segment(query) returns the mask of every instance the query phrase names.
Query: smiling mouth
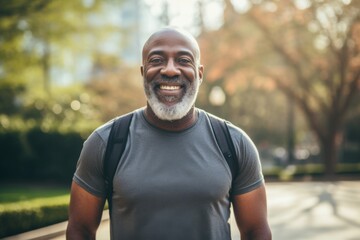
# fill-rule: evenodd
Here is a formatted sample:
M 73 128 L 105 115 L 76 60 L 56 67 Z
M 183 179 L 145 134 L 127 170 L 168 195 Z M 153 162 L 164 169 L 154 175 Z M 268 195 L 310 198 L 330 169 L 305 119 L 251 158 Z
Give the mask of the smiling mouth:
M 178 90 L 182 87 L 179 86 L 169 85 L 161 85 L 158 87 L 162 90 L 173 91 Z
M 157 89 L 156 94 L 159 100 L 166 104 L 170 104 L 171 105 L 176 103 L 180 101 L 182 98 L 184 94 L 184 86 L 180 85 L 170 85 L 162 83 L 158 85 L 157 84 Z

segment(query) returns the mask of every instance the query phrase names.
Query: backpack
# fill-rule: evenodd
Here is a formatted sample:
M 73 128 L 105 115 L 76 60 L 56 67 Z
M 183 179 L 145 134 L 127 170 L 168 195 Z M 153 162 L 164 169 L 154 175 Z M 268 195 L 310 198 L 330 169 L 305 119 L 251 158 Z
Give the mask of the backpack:
M 109 209 L 111 209 L 112 193 L 113 186 L 112 185 L 115 172 L 120 159 L 124 151 L 127 141 L 129 131 L 129 127 L 134 113 L 133 112 L 117 118 L 113 121 L 109 136 L 107 145 L 105 153 L 104 166 L 103 164 L 105 182 L 107 190 L 107 198 L 109 206 Z M 219 118 L 211 114 L 207 113 L 214 134 L 218 145 L 219 146 L 224 157 L 231 171 L 232 177 L 232 183 L 235 178 L 237 174 L 238 167 L 238 163 L 234 145 L 231 137 L 229 131 L 228 126 L 229 122 Z M 231 196 L 231 188 L 230 190 L 230 198 Z

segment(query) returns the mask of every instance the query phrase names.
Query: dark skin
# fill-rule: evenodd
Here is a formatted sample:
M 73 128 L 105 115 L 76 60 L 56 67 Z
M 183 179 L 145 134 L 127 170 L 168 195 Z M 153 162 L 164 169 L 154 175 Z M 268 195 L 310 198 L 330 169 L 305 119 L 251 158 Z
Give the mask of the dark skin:
M 192 84 L 198 80 L 201 84 L 203 73 L 203 66 L 199 64 L 199 48 L 196 42 L 192 37 L 172 29 L 166 29 L 157 32 L 150 37 L 143 49 L 143 65 L 140 72 L 147 84 L 162 76 L 171 77 L 177 76 L 182 78 Z M 252 191 L 244 194 L 234 196 L 232 202 L 235 216 L 242 240 L 267 240 L 271 239 L 271 232 L 267 220 L 267 208 L 265 187 L 262 186 Z M 66 235 L 68 239 L 95 239 L 96 235 L 96 231 L 100 223 L 104 205 L 105 199 L 97 197 L 91 194 L 74 182 L 73 181 L 71 189 L 71 196 L 69 214 L 69 221 Z M 145 110 L 145 115 L 148 121 L 153 125 L 159 128 L 170 131 L 181 131 L 193 125 L 197 119 L 197 114 L 193 105 L 189 112 L 181 119 L 169 121 L 158 118 L 148 103 Z M 158 89 L 156 93 L 161 100 L 163 96 L 172 95 L 176 100 L 182 97 L 186 89 L 182 88 L 172 91 Z M 176 102 L 163 100 L 166 105 L 176 104 Z
M 97 197 L 93 195 L 86 191 L 76 183 L 73 181 L 71 188 L 71 196 L 69 208 L 69 219 L 66 234 L 66 239 L 95 239 L 97 230 L 99 226 L 102 215 L 103 209 L 104 209 L 105 199 Z
M 203 73 L 203 66 L 199 64 L 199 48 L 195 40 L 181 34 L 175 31 L 165 31 L 156 32 L 145 44 L 142 55 L 143 55 L 143 65 L 140 70 L 145 82 L 155 81 L 162 78 L 181 78 L 191 83 L 198 80 L 201 85 Z M 171 131 L 180 131 L 189 127 L 195 123 L 197 118 L 194 106 L 192 106 L 189 112 L 181 119 L 169 121 L 159 119 L 156 115 L 148 103 L 145 111 L 145 115 L 148 121 L 158 128 Z M 159 100 L 164 95 L 171 95 L 181 99 L 182 91 L 173 91 L 171 92 L 161 92 L 158 94 Z M 167 105 L 171 105 L 175 102 L 163 102 Z
M 250 192 L 243 194 L 235 196 L 232 202 L 235 217 L 241 236 L 241 240 L 268 240 L 272 239 L 271 232 L 267 219 L 267 211 L 266 196 L 265 187 L 264 185 Z

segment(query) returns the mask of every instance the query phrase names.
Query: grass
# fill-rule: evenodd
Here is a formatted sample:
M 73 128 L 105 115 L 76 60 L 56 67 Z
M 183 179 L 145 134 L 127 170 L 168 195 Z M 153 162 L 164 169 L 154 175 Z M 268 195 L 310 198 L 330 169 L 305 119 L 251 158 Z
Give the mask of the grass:
M 0 185 L 0 213 L 4 211 L 8 211 L 33 208 L 36 207 L 40 207 L 44 205 L 48 206 L 55 205 L 64 204 L 68 204 L 70 196 L 68 188 L 62 187 L 31 185 Z
M 37 201 L 40 199 L 47 199 L 57 197 L 63 197 L 69 194 L 69 188 L 63 187 L 59 187 L 31 185 L 18 185 L 20 184 L 12 185 L 0 185 L 0 205 L 5 205 L 13 203 L 25 202 L 32 201 Z
M 63 221 L 67 220 L 67 210 L 70 197 L 68 188 L 64 187 L 52 186 L 27 185 L 0 185 L 0 237 L 8 236 L 30 230 Z

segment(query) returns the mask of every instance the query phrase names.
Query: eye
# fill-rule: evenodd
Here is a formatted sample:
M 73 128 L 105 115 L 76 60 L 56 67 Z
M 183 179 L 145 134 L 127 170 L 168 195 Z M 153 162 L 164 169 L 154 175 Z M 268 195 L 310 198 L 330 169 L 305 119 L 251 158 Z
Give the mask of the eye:
M 163 62 L 163 59 L 159 57 L 154 57 L 149 59 L 149 63 L 154 64 L 159 64 Z
M 186 57 L 182 57 L 178 59 L 178 62 L 181 64 L 188 64 L 192 62 L 192 60 L 190 58 Z

